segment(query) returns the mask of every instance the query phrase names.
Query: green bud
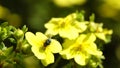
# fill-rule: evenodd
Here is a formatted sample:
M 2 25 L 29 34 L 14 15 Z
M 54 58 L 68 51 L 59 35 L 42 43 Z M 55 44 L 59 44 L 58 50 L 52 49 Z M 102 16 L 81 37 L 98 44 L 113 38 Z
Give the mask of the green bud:
M 14 34 L 16 39 L 19 39 L 23 37 L 24 36 L 24 32 L 22 30 L 18 29 L 14 32 L 16 33 Z
M 89 18 L 91 22 L 94 22 L 95 18 L 95 14 L 92 14 Z
M 30 49 L 31 50 L 30 46 L 31 47 L 30 45 L 26 43 L 27 44 L 22 45 L 22 51 L 25 53 L 29 53 Z
M 28 29 L 25 24 L 22 28 L 23 32 L 26 32 Z
M 77 20 L 81 22 L 82 20 L 83 22 L 85 18 L 84 17 L 85 12 L 83 11 L 79 12 L 75 12 L 77 13 Z
M 16 42 L 14 38 L 9 38 L 10 42 L 15 43 Z

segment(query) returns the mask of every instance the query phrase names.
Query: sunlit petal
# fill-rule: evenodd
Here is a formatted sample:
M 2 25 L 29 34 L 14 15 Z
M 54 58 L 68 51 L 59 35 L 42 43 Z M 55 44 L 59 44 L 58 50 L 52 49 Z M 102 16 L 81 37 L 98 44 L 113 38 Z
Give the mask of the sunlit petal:
M 60 36 L 64 38 L 73 39 L 77 38 L 79 34 L 78 33 L 78 29 L 77 31 L 74 27 L 70 26 L 68 27 L 67 27 L 63 29 L 61 29 L 60 34 Z
M 36 37 L 41 41 L 43 41 L 47 39 L 47 38 L 44 34 L 40 32 L 36 32 Z
M 45 52 L 46 54 L 46 58 L 41 60 L 42 64 L 45 66 L 50 65 L 48 64 L 54 63 L 54 58 L 53 54 L 49 52 Z
M 50 44 L 47 48 L 48 49 L 53 53 L 57 53 L 61 51 L 62 49 L 62 48 L 61 44 L 57 41 L 53 39 L 51 39 L 51 43 Z
M 46 30 L 45 34 L 48 35 L 57 35 L 59 33 L 59 29 L 48 29 L 50 30 Z
M 68 48 L 69 47 L 76 42 L 74 41 L 76 40 L 73 40 L 65 39 L 63 44 L 62 45 L 64 49 Z
M 92 33 L 88 34 L 87 33 L 86 37 L 83 42 L 86 43 L 90 43 L 95 41 L 96 40 L 96 36 Z
M 34 46 L 30 49 L 32 49 L 32 51 L 37 58 L 40 59 L 45 59 L 46 55 L 44 51 L 45 50 L 40 49 L 37 47 Z
M 77 64 L 82 65 L 86 65 L 86 56 L 85 55 L 81 53 L 81 54 L 76 55 L 74 59 Z
M 107 41 L 106 37 L 104 33 L 95 33 L 96 36 L 100 39 L 104 41 Z
M 26 32 L 25 35 L 27 41 L 33 46 L 35 46 L 40 47 L 42 44 L 41 40 L 35 36 L 32 32 Z

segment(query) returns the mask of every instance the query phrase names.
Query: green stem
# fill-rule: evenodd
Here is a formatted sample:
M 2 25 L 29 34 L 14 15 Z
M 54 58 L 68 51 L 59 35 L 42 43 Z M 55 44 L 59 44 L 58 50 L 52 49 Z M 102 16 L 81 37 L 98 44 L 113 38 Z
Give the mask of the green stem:
M 59 56 L 56 61 L 51 67 L 52 68 L 56 68 L 56 65 L 57 67 L 59 60 L 60 62 L 61 57 Z

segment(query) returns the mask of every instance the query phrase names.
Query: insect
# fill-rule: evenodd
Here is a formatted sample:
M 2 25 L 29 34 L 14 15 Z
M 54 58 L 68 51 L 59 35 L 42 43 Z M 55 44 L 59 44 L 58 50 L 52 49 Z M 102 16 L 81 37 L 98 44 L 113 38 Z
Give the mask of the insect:
M 49 44 L 50 46 L 51 40 L 49 37 L 44 43 L 44 47 L 48 46 Z

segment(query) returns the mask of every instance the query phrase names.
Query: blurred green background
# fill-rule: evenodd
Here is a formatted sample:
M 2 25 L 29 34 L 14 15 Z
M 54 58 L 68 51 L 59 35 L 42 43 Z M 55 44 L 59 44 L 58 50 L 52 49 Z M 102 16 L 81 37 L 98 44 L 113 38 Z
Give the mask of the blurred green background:
M 24 25 L 28 25 L 26 26 L 30 29 L 28 30 L 34 32 L 38 31 L 45 32 L 44 24 L 49 21 L 52 17 L 63 17 L 71 13 L 76 11 L 77 10 L 79 11 L 84 10 L 85 12 L 85 19 L 88 20 L 89 20 L 89 16 L 93 13 L 95 13 L 95 22 L 102 23 L 100 22 L 104 23 L 104 28 L 112 29 L 113 31 L 112 39 L 111 42 L 105 45 L 104 44 L 104 48 L 103 52 L 106 58 L 103 62 L 104 68 L 120 68 L 120 0 L 84 0 L 0 0 L 0 23 L 5 22 L 3 21 L 8 21 L 10 25 L 12 25 L 16 27 L 21 27 Z M 35 65 L 37 66 L 38 65 L 37 63 L 32 66 L 34 67 L 30 66 L 30 65 L 34 63 L 28 63 L 27 65 L 31 67 L 28 68 L 36 68 Z M 26 62 L 30 60 L 27 57 Z M 32 61 L 34 62 L 34 60 Z

